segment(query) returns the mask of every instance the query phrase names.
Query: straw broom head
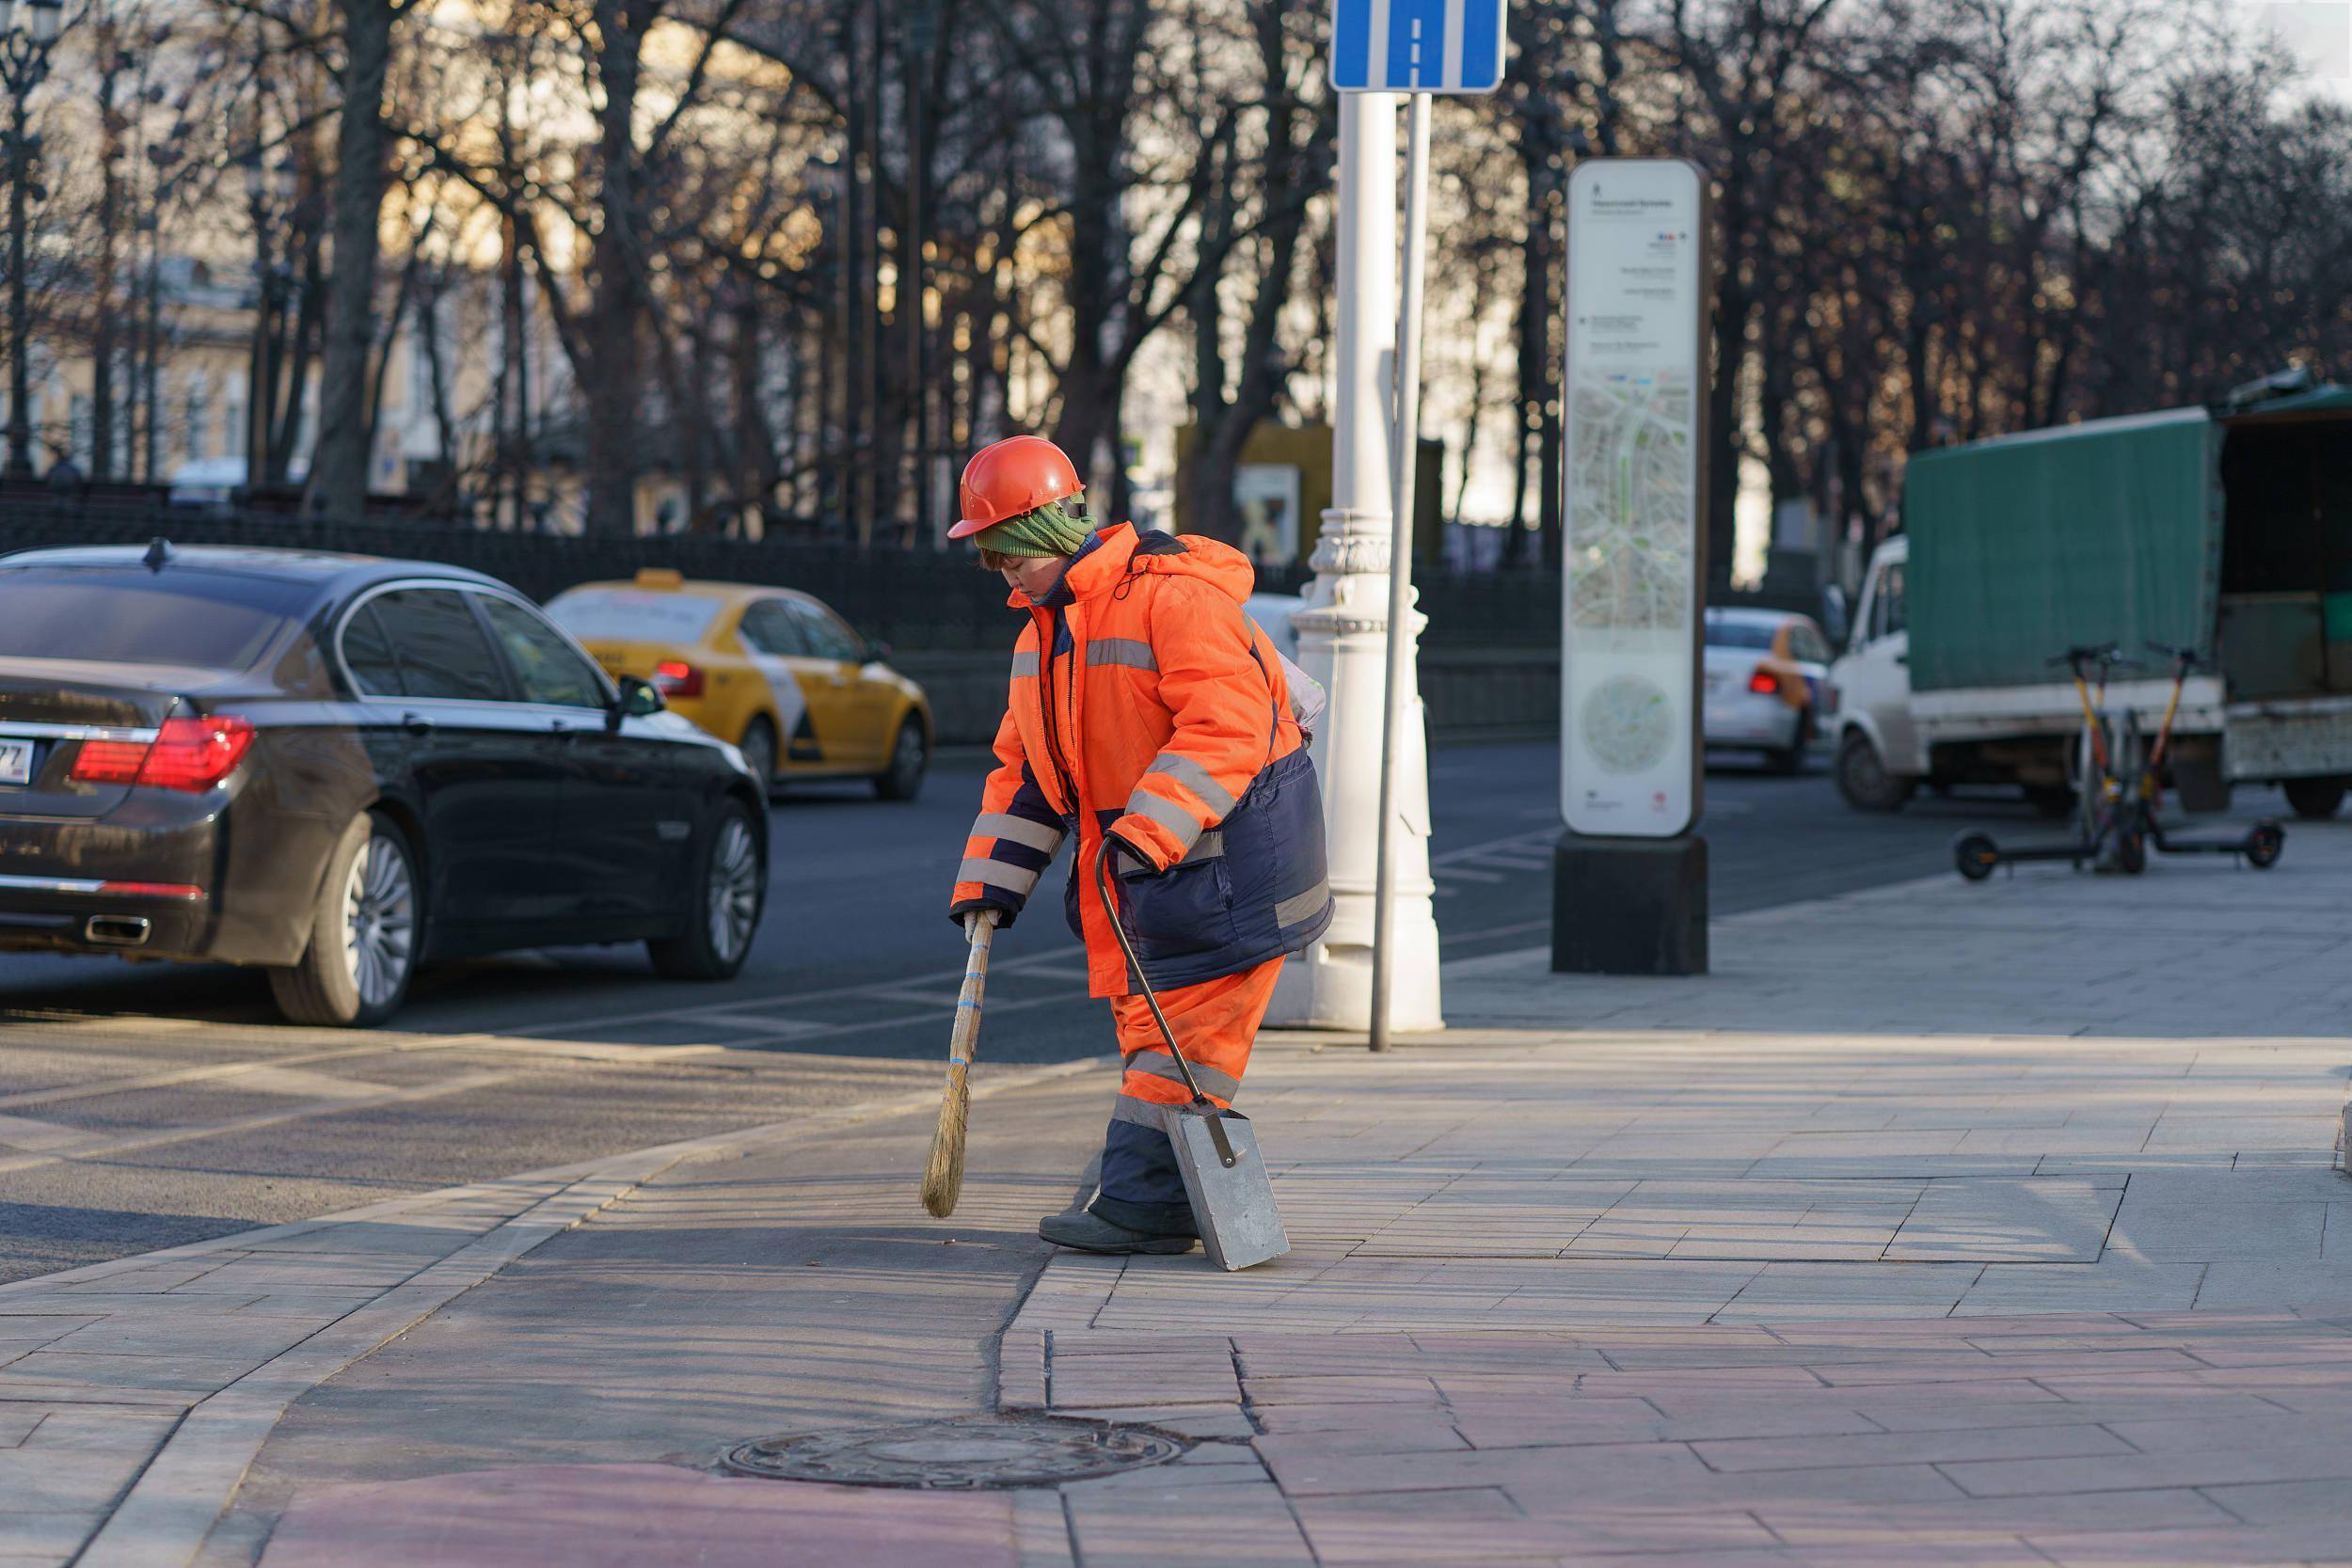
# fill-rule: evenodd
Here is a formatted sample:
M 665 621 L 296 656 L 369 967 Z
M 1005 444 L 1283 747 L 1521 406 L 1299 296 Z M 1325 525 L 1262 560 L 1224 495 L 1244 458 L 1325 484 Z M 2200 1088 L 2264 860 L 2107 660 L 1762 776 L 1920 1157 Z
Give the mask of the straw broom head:
M 922 1203 L 929 1213 L 941 1219 L 951 1215 L 959 1202 L 964 1171 L 969 1106 L 968 1066 L 953 1065 L 949 1070 L 921 1191 Z
M 922 1205 L 933 1217 L 951 1216 L 960 1198 L 964 1168 L 970 1099 L 969 1071 L 977 1042 L 988 958 L 997 919 L 994 911 L 982 911 L 969 923 L 970 950 L 951 1036 L 948 1071 L 937 1125 L 921 1189 Z

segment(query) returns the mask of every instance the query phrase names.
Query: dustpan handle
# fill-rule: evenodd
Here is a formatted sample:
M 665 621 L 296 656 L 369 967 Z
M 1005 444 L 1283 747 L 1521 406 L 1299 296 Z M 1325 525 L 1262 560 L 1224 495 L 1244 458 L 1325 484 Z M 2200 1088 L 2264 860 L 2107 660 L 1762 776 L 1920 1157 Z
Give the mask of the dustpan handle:
M 1181 1072 L 1195 1104 L 1212 1103 L 1200 1088 L 1149 982 L 1123 927 L 1111 895 L 1108 879 L 1109 844 L 1105 841 L 1098 853 L 1094 876 L 1104 913 L 1128 962 L 1129 970 L 1140 989 L 1152 1015 Z M 1220 1146 L 1224 1143 L 1221 1126 L 1215 1128 Z

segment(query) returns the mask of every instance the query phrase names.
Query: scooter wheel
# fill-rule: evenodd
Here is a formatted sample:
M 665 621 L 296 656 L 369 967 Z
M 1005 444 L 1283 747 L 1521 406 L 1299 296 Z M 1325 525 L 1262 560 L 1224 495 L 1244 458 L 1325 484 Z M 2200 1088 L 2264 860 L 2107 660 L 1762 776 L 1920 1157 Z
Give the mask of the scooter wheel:
M 1988 878 L 1999 860 L 1998 846 L 1985 833 L 1973 832 L 1962 834 L 1954 843 L 1953 849 L 1956 869 L 1963 878 L 1971 881 L 1980 881 Z
M 2283 831 L 2278 824 L 2265 822 L 2257 826 L 2249 834 L 2244 853 L 2247 863 L 2257 869 L 2266 869 L 2277 862 L 2282 850 L 2284 836 Z
M 2145 870 L 2147 863 L 2146 839 L 2138 832 L 2127 832 L 2119 836 L 2116 847 L 2117 866 L 2126 875 L 2138 876 Z

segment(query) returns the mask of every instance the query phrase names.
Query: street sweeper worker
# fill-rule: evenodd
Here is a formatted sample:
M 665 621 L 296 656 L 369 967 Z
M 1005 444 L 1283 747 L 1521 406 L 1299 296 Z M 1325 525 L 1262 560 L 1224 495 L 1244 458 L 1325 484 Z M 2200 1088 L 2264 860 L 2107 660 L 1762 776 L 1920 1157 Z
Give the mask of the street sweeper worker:
M 1074 465 L 1049 440 L 1019 436 L 982 449 L 964 469 L 953 538 L 969 539 L 1012 590 L 1009 605 L 1025 617 L 1010 662 L 1008 707 L 951 901 L 957 920 L 1015 920 L 1067 835 L 1077 834 L 1064 915 L 1086 947 L 1090 995 L 1109 998 L 1124 1075 L 1104 1146 L 1099 1192 L 1085 1211 L 1047 1217 L 1038 1233 L 1059 1245 L 1098 1253 L 1183 1253 L 1200 1234 L 1159 1109 L 1191 1102 L 1178 1065 L 1165 1047 L 1094 888 L 1098 858 L 1109 854 L 1112 888 L 1128 938 L 1202 1090 L 1222 1107 L 1236 1094 L 1284 956 L 1306 949 L 1332 919 L 1318 786 L 1301 725 L 1286 664 L 1242 608 L 1255 581 L 1249 559 L 1226 544 L 1090 521 Z

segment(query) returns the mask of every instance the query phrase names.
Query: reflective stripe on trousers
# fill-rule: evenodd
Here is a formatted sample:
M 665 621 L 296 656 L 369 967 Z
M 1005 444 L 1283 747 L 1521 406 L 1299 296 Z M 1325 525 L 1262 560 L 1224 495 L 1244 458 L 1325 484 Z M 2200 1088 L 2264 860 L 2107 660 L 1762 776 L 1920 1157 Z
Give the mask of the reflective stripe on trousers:
M 1126 1063 L 1119 1103 L 1106 1132 L 1100 1192 L 1089 1208 L 1112 1223 L 1150 1234 L 1186 1235 L 1197 1233 L 1173 1151 L 1153 1107 L 1187 1104 L 1190 1097 L 1140 994 L 1112 999 L 1119 1045 Z M 1204 1090 L 1220 1104 L 1230 1104 L 1247 1064 L 1283 961 L 1278 957 L 1239 974 L 1158 992 L 1162 1006 Z
M 1218 1103 L 1230 1105 L 1244 1074 L 1282 962 L 1279 956 L 1238 974 L 1158 991 L 1159 1002 L 1204 1091 Z M 1183 1104 L 1191 1099 L 1175 1062 L 1168 1053 L 1143 996 L 1136 994 L 1111 999 L 1118 1042 L 1125 1066 L 1120 1093 L 1157 1104 Z

